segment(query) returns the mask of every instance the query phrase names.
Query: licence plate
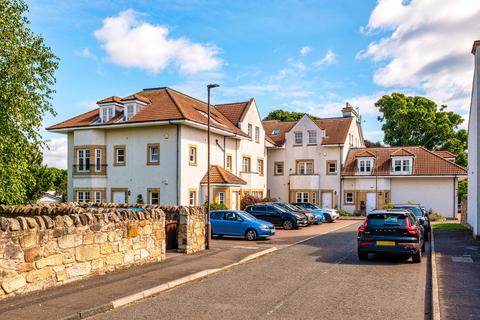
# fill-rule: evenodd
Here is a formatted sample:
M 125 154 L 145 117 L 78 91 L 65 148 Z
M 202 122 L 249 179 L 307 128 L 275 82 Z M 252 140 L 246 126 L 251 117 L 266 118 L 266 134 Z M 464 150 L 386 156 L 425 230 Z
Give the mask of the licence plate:
M 395 241 L 376 241 L 376 245 L 379 246 L 395 246 Z

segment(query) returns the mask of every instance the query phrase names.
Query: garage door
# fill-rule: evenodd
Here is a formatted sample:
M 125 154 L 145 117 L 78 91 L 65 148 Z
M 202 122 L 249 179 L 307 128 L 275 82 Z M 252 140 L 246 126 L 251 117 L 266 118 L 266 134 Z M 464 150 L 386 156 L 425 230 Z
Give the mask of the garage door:
M 113 192 L 113 202 L 118 204 L 122 204 L 126 202 L 126 196 L 125 192 Z

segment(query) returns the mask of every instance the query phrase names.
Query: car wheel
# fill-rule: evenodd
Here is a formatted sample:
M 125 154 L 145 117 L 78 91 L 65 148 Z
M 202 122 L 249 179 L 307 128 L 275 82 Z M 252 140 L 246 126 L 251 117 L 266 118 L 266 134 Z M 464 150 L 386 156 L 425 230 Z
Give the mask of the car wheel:
M 250 229 L 246 231 L 245 238 L 250 241 L 252 241 L 256 239 L 257 238 L 257 234 L 255 230 L 254 229 Z
M 420 263 L 422 258 L 422 254 L 421 250 L 419 250 L 414 254 L 412 256 L 412 261 L 415 263 Z
M 363 261 L 368 259 L 368 252 L 366 252 L 358 251 L 358 259 Z
M 293 225 L 292 221 L 288 220 L 286 220 L 282 223 L 282 227 L 286 230 L 290 230 L 293 229 Z

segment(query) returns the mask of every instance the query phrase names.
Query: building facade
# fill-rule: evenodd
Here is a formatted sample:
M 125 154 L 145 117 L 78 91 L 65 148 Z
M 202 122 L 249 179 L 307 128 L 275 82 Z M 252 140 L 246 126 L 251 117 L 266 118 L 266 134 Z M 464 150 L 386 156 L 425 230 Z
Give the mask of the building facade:
M 207 146 L 207 107 L 206 103 L 169 88 L 152 88 L 121 99 L 115 96 L 98 101 L 98 108 L 50 127 L 47 130 L 66 134 L 68 138 L 68 201 L 94 201 L 124 203 L 146 202 L 151 204 L 200 205 L 206 200 Z M 220 105 L 211 108 L 211 163 L 216 174 L 211 176 L 212 187 L 211 192 L 212 201 L 223 203 L 230 208 L 239 208 L 240 197 L 244 194 L 264 195 L 266 191 L 266 169 L 265 135 L 255 101 L 251 98 L 248 102 Z

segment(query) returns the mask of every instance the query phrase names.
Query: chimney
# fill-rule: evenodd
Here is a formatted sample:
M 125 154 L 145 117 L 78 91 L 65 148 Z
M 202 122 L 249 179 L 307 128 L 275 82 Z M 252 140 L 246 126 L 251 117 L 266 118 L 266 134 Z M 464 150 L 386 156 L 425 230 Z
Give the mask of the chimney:
M 342 112 L 343 117 L 358 117 L 358 114 L 354 107 L 348 102 L 346 102 L 346 106 L 341 110 Z

